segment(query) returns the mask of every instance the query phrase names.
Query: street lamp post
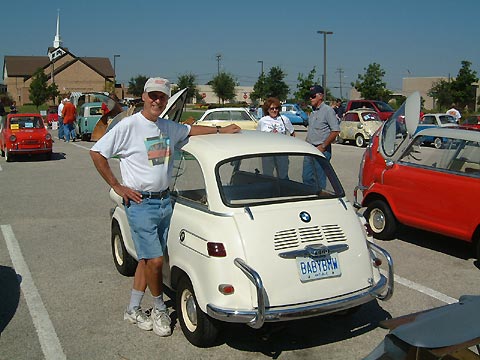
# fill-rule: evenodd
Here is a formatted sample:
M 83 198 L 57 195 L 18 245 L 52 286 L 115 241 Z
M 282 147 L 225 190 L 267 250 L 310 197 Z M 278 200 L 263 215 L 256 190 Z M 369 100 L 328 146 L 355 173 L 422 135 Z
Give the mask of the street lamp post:
M 264 71 L 263 64 L 264 64 L 263 60 L 260 60 L 256 62 L 261 64 L 261 75 L 263 75 Z
M 323 78 L 322 85 L 324 89 L 325 92 L 326 90 L 327 82 L 326 77 L 327 79 L 326 69 L 326 65 L 327 59 L 326 61 L 327 56 L 326 43 L 327 41 L 326 36 L 334 33 L 330 31 L 324 31 L 320 30 L 316 33 L 323 34 L 324 42 L 324 65 Z
M 113 61 L 114 77 L 114 91 L 115 93 L 116 83 L 116 58 L 121 56 L 117 54 L 116 54 L 114 55 L 113 56 Z

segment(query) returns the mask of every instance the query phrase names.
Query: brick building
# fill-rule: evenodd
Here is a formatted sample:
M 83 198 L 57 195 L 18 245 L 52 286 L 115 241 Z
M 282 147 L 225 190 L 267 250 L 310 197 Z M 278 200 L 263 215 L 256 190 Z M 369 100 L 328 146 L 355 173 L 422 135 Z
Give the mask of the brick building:
M 12 99 L 16 101 L 18 106 L 31 102 L 29 98 L 29 90 L 34 74 L 38 68 L 41 68 L 48 77 L 48 85 L 54 82 L 57 86 L 61 97 L 65 97 L 72 92 L 105 91 L 114 88 L 115 74 L 109 58 L 97 57 L 78 57 L 61 45 L 59 30 L 59 15 L 57 18 L 57 32 L 53 42 L 53 46 L 48 48 L 47 56 L 4 56 L 3 79 L 6 90 Z M 121 88 L 115 88 L 116 92 L 120 92 L 117 96 L 122 97 Z

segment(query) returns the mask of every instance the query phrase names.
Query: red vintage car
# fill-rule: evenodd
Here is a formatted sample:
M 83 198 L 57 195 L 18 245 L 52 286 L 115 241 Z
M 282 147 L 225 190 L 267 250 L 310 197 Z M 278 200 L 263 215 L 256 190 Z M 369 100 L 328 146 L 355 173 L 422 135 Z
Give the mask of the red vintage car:
M 355 207 L 366 208 L 364 214 L 373 232 L 373 236 L 379 239 L 394 239 L 399 224 L 441 234 L 472 243 L 475 247 L 476 257 L 480 260 L 480 213 L 477 208 L 480 201 L 480 131 L 457 128 L 429 128 L 414 134 L 418 123 L 420 104 L 420 95 L 414 92 L 398 111 L 404 113 L 404 122 L 398 121 L 402 116 L 398 112 L 382 125 L 365 152 L 360 166 L 359 183 L 355 190 Z M 442 145 L 436 148 L 423 145 L 426 138 L 437 137 L 442 139 Z
M 12 161 L 14 156 L 23 154 L 27 155 L 42 154 L 49 160 L 52 155 L 52 137 L 45 127 L 44 122 L 40 114 L 36 113 L 19 113 L 15 114 L 9 114 L 2 118 L 0 126 L 0 147 L 1 155 L 5 157 L 7 162 Z

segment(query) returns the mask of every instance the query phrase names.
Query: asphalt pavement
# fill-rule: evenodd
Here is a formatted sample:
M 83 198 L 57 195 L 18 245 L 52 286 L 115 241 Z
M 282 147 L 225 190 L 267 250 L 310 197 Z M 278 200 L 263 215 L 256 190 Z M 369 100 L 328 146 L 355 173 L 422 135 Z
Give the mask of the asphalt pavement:
M 215 347 L 204 349 L 194 347 L 186 340 L 177 323 L 170 338 L 160 338 L 151 332 L 145 332 L 123 321 L 123 311 L 128 301 L 132 279 L 120 275 L 116 270 L 111 256 L 109 210 L 113 206 L 108 195 L 108 187 L 96 172 L 88 153 L 93 143 L 80 141 L 66 144 L 56 139 L 52 161 L 25 159 L 9 163 L 0 157 L 0 183 L 2 187 L 0 209 L 0 359 L 202 359 L 361 359 L 373 350 L 388 332 L 377 325 L 382 320 L 455 302 L 463 294 L 480 295 L 480 281 L 478 263 L 471 257 L 470 248 L 460 241 L 412 229 L 403 229 L 396 240 L 376 242 L 391 253 L 395 263 L 395 293 L 389 302 L 370 302 L 353 315 L 345 316 L 333 315 L 291 322 L 257 331 L 241 325 L 230 325 L 225 328 L 222 341 Z M 353 189 L 357 181 L 359 163 L 364 150 L 353 145 L 334 144 L 332 163 L 345 189 L 348 201 L 353 201 Z M 305 138 L 305 128 L 297 126 L 297 136 Z M 174 323 L 176 318 L 172 302 L 168 301 Z M 147 305 L 151 300 L 148 295 L 144 301 Z M 115 160 L 111 163 L 118 172 Z

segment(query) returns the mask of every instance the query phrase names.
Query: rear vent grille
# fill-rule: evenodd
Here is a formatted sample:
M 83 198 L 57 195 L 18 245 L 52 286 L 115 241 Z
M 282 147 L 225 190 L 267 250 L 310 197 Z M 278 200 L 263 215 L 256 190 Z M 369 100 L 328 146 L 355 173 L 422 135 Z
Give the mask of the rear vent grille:
M 322 241 L 329 243 L 342 241 L 346 241 L 346 237 L 342 229 L 337 225 L 325 225 L 321 226 L 316 226 L 304 227 L 296 229 L 287 229 L 279 231 L 275 234 L 274 241 L 274 247 L 276 251 L 295 248 L 306 243 L 316 243 Z

